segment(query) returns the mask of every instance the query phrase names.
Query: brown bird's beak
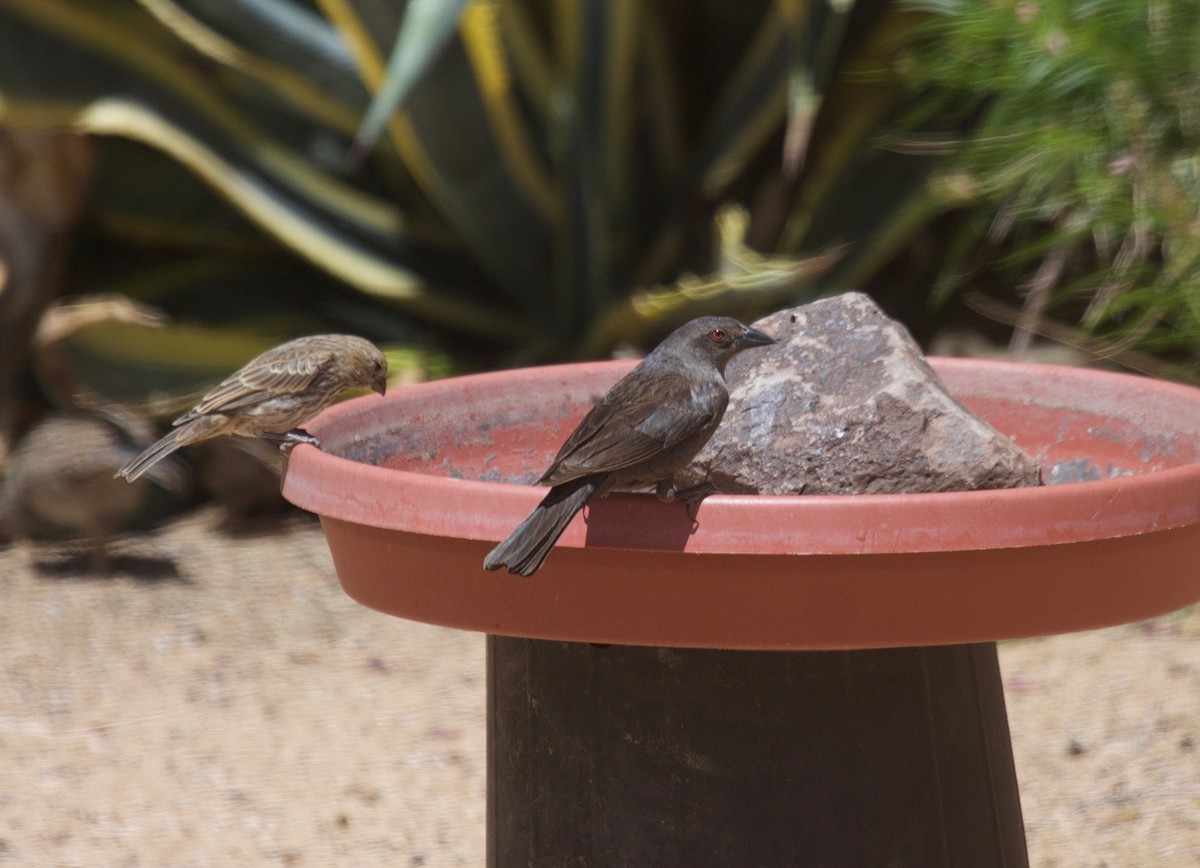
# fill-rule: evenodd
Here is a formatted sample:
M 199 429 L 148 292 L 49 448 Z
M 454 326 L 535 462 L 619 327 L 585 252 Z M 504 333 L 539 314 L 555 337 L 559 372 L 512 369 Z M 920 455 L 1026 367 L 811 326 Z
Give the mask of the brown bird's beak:
M 371 385 L 371 389 L 382 396 L 386 394 L 387 382 L 387 376 L 385 372 L 381 372 L 374 380 Z
M 753 328 L 747 328 L 746 332 L 734 341 L 733 346 L 734 351 L 757 346 L 763 346 L 776 343 L 777 341 L 764 333 Z

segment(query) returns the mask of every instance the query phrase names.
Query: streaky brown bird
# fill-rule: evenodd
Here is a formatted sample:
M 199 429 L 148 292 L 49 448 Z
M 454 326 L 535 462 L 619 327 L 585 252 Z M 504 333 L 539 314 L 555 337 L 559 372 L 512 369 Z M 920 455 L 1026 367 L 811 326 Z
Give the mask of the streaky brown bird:
M 612 492 L 652 488 L 662 500 L 695 500 L 713 490 L 706 483 L 683 491 L 676 490 L 672 479 L 711 438 L 730 400 L 723 373 L 728 360 L 743 349 L 775 343 L 772 338 L 729 317 L 703 317 L 688 322 L 670 334 L 644 360 L 603 396 L 568 438 L 539 482 L 553 486 L 531 515 L 485 557 L 484 568 L 489 570 L 504 569 L 526 577 L 536 572 L 575 514 L 589 502 Z
M 23 436 L 10 458 L 0 491 L 0 527 L 16 539 L 79 538 L 90 540 L 90 570 L 97 574 L 109 573 L 108 539 L 118 534 L 147 524 L 170 499 L 178 506 L 191 491 L 185 467 L 171 459 L 149 468 L 146 477 L 131 485 L 114 478 L 114 471 L 147 446 L 154 434 L 149 421 L 119 407 L 92 410 L 57 411 L 43 418 Z
M 386 392 L 387 360 L 373 343 L 357 336 L 332 334 L 300 337 L 262 353 L 208 392 L 193 409 L 173 422 L 173 430 L 117 472 L 131 482 L 164 457 L 186 445 L 225 435 L 256 437 L 286 444 L 309 443 L 319 445 L 315 437 L 298 427 L 332 404 L 343 391 L 352 388 L 370 388 L 382 395 Z

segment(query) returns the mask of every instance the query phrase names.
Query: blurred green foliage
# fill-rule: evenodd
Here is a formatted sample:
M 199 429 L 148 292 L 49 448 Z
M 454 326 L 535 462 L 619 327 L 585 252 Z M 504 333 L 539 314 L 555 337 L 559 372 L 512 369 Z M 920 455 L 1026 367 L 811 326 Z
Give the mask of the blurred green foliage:
M 1006 305 L 1018 297 L 1022 309 L 1013 316 L 1019 344 L 1036 331 L 1078 346 L 1095 360 L 1111 359 L 1153 374 L 1200 380 L 1200 5 L 1188 0 L 1019 0 L 924 0 L 916 5 L 929 15 L 917 30 L 911 57 L 901 66 L 921 98 L 910 122 L 917 126 L 957 124 L 972 131 L 963 139 L 950 135 L 926 143 L 948 155 L 930 182 L 931 211 L 958 214 L 933 286 L 934 300 L 975 292 Z

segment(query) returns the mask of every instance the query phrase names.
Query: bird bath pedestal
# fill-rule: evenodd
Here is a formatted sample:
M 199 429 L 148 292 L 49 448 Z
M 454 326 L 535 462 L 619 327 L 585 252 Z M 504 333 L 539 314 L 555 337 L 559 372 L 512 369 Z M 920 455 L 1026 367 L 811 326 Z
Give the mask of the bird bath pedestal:
M 320 515 L 342 586 L 358 602 L 399 617 L 488 633 L 488 859 L 490 865 L 773 865 L 1018 866 L 1027 859 L 995 641 L 1102 627 L 1163 614 L 1200 600 L 1200 390 L 1125 375 L 1026 364 L 942 359 L 932 363 L 954 395 L 1041 461 L 1047 475 L 1094 480 L 1013 490 L 907 495 L 779 497 L 714 496 L 702 503 L 694 526 L 682 507 L 645 496 L 613 495 L 578 515 L 538 574 L 527 580 L 481 569 L 482 557 L 536 506 L 544 490 L 509 480 L 534 481 L 591 402 L 633 365 L 613 362 L 510 371 L 434 382 L 334 406 L 309 426 L 326 451 L 301 445 L 290 456 L 282 488 L 287 499 Z

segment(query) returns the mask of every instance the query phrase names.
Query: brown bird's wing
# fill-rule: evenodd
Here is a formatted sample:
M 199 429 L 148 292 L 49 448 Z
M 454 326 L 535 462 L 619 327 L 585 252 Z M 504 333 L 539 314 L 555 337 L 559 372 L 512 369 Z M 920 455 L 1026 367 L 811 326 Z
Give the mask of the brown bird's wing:
M 254 360 L 209 391 L 192 410 L 173 422 L 176 427 L 208 413 L 223 412 L 255 404 L 272 397 L 300 393 L 309 387 L 334 357 L 333 349 L 311 349 L 301 353 L 267 353 Z
M 704 430 L 722 413 L 728 394 L 718 383 L 692 384 L 683 376 L 663 372 L 652 378 L 628 378 L 617 384 L 588 414 L 563 445 L 540 481 L 553 485 L 591 474 L 627 468 L 655 457 Z

